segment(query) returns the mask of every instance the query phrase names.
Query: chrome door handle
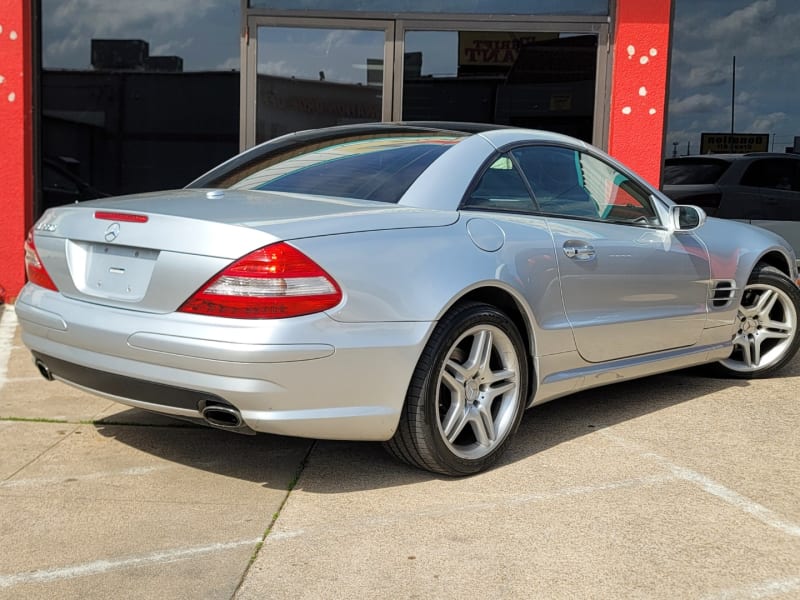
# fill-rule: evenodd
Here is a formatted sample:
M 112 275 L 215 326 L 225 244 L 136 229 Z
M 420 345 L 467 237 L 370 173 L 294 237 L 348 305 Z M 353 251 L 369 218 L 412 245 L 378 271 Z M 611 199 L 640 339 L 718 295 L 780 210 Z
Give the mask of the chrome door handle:
M 594 259 L 596 255 L 596 251 L 590 244 L 576 240 L 568 240 L 563 245 L 563 251 L 566 256 L 571 259 L 585 261 Z

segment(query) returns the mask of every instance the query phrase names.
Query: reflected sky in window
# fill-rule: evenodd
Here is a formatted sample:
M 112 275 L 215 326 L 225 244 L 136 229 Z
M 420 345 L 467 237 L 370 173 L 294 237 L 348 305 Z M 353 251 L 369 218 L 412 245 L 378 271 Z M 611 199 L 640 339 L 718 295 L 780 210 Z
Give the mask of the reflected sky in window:
M 183 58 L 183 71 L 224 70 L 238 70 L 240 66 L 239 34 L 241 14 L 240 0 L 138 0 L 134 2 L 122 2 L 103 0 L 41 0 L 42 26 L 42 66 L 47 69 L 91 69 L 90 39 L 138 39 L 149 43 L 149 56 L 178 56 Z
M 675 0 L 672 57 L 670 80 L 668 131 L 665 146 L 665 154 L 700 153 L 700 132 L 731 132 L 731 118 L 732 58 L 736 55 L 736 70 L 734 116 L 736 133 L 770 133 L 770 150 L 781 152 L 793 144 L 794 136 L 800 135 L 800 60 L 800 2 L 791 0 Z

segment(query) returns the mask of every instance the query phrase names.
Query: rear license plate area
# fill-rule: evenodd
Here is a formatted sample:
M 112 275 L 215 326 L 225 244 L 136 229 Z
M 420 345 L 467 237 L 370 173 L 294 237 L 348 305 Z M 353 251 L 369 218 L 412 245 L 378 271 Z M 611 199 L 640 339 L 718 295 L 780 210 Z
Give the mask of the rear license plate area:
M 159 252 L 155 250 L 126 246 L 79 242 L 70 242 L 68 254 L 73 281 L 80 291 L 91 296 L 118 300 L 137 301 L 143 298 L 149 285 Z

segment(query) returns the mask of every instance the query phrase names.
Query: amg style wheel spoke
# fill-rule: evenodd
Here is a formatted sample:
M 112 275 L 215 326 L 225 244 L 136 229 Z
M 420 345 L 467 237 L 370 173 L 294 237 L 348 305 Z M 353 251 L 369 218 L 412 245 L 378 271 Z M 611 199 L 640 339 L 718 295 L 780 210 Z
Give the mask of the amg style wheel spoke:
M 511 340 L 502 330 L 489 326 L 475 327 L 466 333 L 454 344 L 445 361 L 441 371 L 438 402 L 440 430 L 446 443 L 457 455 L 470 458 L 479 457 L 489 452 L 508 435 L 519 400 L 518 359 Z
M 737 315 L 737 328 L 733 341 L 734 350 L 730 358 L 721 361 L 721 365 L 735 372 L 746 374 L 770 367 L 782 361 L 793 345 L 797 327 L 797 311 L 791 298 L 786 292 L 778 287 L 764 283 L 753 283 L 746 287 L 743 296 L 743 300 Z

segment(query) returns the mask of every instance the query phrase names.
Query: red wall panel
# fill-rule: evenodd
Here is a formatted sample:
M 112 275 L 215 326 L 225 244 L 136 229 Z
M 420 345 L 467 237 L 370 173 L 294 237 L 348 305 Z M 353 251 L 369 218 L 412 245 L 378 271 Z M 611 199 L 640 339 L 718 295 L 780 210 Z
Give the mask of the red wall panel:
M 612 54 L 612 74 L 608 148 L 610 153 L 655 185 L 659 185 L 663 150 L 671 16 L 672 0 L 618 0 Z
M 32 163 L 32 107 L 31 84 L 33 72 L 30 59 L 32 44 L 30 38 L 30 4 L 23 0 L 0 0 L 0 149 L 0 178 L 2 193 L 0 197 L 0 297 L 0 301 L 12 301 L 25 282 L 22 244 L 32 217 L 32 192 L 33 188 Z

